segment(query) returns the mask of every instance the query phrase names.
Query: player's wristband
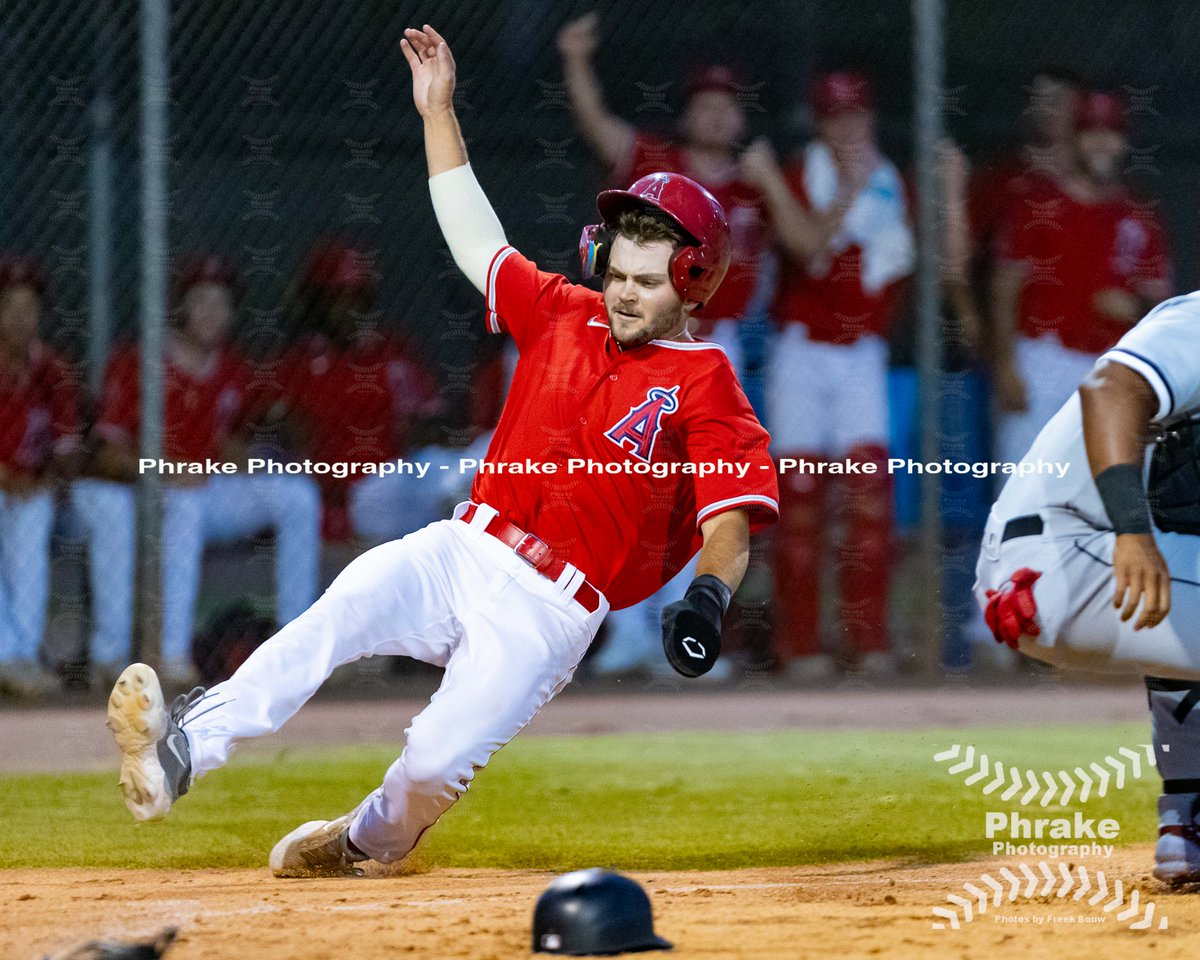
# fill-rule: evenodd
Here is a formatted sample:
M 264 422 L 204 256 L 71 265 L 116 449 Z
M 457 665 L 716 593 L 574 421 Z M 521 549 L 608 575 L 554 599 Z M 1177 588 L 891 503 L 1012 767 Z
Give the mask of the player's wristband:
M 1140 467 L 1135 464 L 1117 464 L 1106 469 L 1093 479 L 1116 534 L 1146 534 L 1152 531 L 1151 519 Z
M 718 630 L 731 601 L 733 590 L 715 575 L 707 574 L 696 577 L 685 592 L 685 599 L 691 602 L 697 610 L 709 618 Z

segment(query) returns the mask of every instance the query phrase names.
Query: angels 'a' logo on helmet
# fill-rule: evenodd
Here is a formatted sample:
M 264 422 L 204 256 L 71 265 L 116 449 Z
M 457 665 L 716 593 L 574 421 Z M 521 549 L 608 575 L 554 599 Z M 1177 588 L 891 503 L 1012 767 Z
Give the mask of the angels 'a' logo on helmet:
M 645 462 L 650 462 L 655 442 L 662 429 L 662 417 L 677 410 L 679 405 L 678 397 L 679 385 L 670 388 L 654 387 L 647 390 L 647 399 L 633 407 L 624 417 L 605 432 L 605 436 L 628 453 Z
M 639 193 L 640 199 L 648 201 L 661 202 L 661 196 L 664 188 L 669 181 L 669 177 L 664 174 L 656 174 L 648 186 Z

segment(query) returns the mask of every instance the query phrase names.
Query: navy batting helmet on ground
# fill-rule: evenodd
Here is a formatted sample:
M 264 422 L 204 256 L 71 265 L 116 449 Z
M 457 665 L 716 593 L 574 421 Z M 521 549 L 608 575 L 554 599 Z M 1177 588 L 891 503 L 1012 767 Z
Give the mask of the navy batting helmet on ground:
M 556 878 L 542 894 L 535 908 L 533 930 L 533 951 L 576 956 L 617 954 L 621 953 L 672 949 L 671 943 L 654 934 L 650 901 L 638 882 L 619 874 L 593 868 L 569 873 Z

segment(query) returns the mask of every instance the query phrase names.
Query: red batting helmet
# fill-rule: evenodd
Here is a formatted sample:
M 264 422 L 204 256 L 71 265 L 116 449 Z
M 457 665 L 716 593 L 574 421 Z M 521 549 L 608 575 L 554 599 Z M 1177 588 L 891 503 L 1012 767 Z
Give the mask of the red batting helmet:
M 365 253 L 342 243 L 328 242 L 317 247 L 310 253 L 303 270 L 303 286 L 312 291 L 320 291 L 328 293 L 370 293 L 374 287 L 374 280 L 367 268 Z
M 26 285 L 34 289 L 39 296 L 44 295 L 46 288 L 46 275 L 41 263 L 34 257 L 16 254 L 0 254 L 0 290 L 13 286 Z
M 226 287 L 235 297 L 241 293 L 240 277 L 236 266 L 231 259 L 223 255 L 213 253 L 194 254 L 183 260 L 178 268 L 176 284 L 176 294 L 181 299 L 192 287 L 203 284 L 212 284 Z
M 607 234 L 623 212 L 648 208 L 663 212 L 685 235 L 684 244 L 672 255 L 669 266 L 672 285 L 683 301 L 702 304 L 709 300 L 725 276 L 731 259 L 729 226 L 722 206 L 704 187 L 685 176 L 674 173 L 654 173 L 639 179 L 627 190 L 607 190 L 598 194 L 597 207 L 604 224 L 586 227 L 581 238 L 580 254 L 585 278 L 604 273 L 610 244 Z

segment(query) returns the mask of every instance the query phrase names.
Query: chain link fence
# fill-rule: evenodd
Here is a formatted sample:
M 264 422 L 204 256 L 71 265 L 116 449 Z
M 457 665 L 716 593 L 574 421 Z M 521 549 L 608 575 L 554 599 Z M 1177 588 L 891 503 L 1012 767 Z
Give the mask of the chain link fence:
M 127 583 L 134 558 L 130 479 L 106 461 L 105 444 L 136 456 L 137 437 L 115 431 L 121 370 L 112 367 L 138 341 L 147 271 L 143 240 L 142 98 L 164 106 L 169 136 L 159 156 L 167 177 L 170 299 L 165 348 L 175 364 L 185 274 L 197 254 L 217 255 L 236 268 L 235 322 L 228 339 L 246 362 L 244 381 L 230 374 L 239 407 L 240 455 L 300 460 L 334 451 L 359 459 L 469 450 L 497 414 L 506 363 L 501 344 L 483 336 L 479 298 L 458 274 L 437 232 L 428 197 L 420 126 L 398 44 L 405 26 L 433 22 L 450 41 L 459 64 L 458 108 L 473 163 L 514 245 L 549 269 L 575 275 L 576 237 L 606 176 L 575 123 L 555 36 L 587 6 L 510 0 L 493 4 L 271 0 L 241 6 L 205 0 L 171 0 L 167 90 L 144 90 L 140 42 L 145 10 L 136 0 L 104 0 L 77 7 L 44 0 L 12 0 L 0 25 L 0 251 L 40 262 L 47 278 L 39 336 L 63 357 L 78 406 L 80 450 L 58 462 L 48 453 L 27 478 L 40 490 L 43 519 L 14 520 L 25 492 L 6 461 L 0 574 L 9 611 L 37 634 L 34 642 L 9 625 L 0 660 L 36 657 L 49 666 L 111 665 L 127 658 L 139 621 Z M 938 104 L 947 132 L 978 162 L 1018 142 L 1024 89 L 1037 66 L 1057 62 L 1128 95 L 1132 125 L 1127 174 L 1154 199 L 1167 225 L 1178 286 L 1194 286 L 1197 137 L 1195 52 L 1188 44 L 1200 15 L 1192 5 L 1109 2 L 1052 7 L 1020 0 L 1003 6 L 949 5 L 945 22 L 945 85 Z M 746 142 L 765 135 L 782 158 L 811 137 L 810 81 L 830 65 L 861 64 L 874 79 L 879 146 L 905 172 L 913 164 L 913 17 L 903 5 L 772 1 L 748 6 L 705 0 L 692 4 L 615 2 L 601 9 L 595 69 L 612 113 L 643 129 L 676 136 L 687 76 L 705 62 L 736 64 Z M 147 650 L 163 642 L 165 659 L 185 657 L 187 641 L 216 615 L 249 634 L 293 613 L 364 545 L 439 513 L 460 490 L 355 485 L 341 477 L 293 477 L 252 489 L 193 483 L 166 495 L 164 637 L 139 637 Z M 975 617 L 967 595 L 981 515 L 994 492 L 984 481 L 943 490 L 946 638 L 930 637 L 914 567 L 900 565 L 891 605 L 895 646 L 961 667 L 971 660 L 961 636 Z M 196 403 L 209 412 L 229 399 L 166 373 L 164 437 L 168 457 L 221 426 L 190 427 Z M 771 652 L 771 546 L 760 544 L 742 602 L 740 635 L 755 664 Z M 958 456 L 987 424 L 987 394 L 962 385 L 984 360 L 946 374 L 954 414 L 938 425 L 948 456 Z M 768 288 L 742 328 L 747 392 L 762 411 L 762 370 L 772 349 Z M 893 385 L 893 445 L 915 456 L 914 391 Z M 911 307 L 893 326 L 892 361 L 901 382 L 916 361 Z M 914 485 L 900 477 L 897 490 L 901 553 L 920 519 Z M 376 399 L 352 404 L 361 419 L 329 415 L 345 407 L 347 382 Z M 279 413 L 300 394 L 314 400 L 304 418 Z M 42 604 L 42 580 L 50 584 L 45 627 L 27 608 Z M 5 393 L 14 417 L 27 401 Z

